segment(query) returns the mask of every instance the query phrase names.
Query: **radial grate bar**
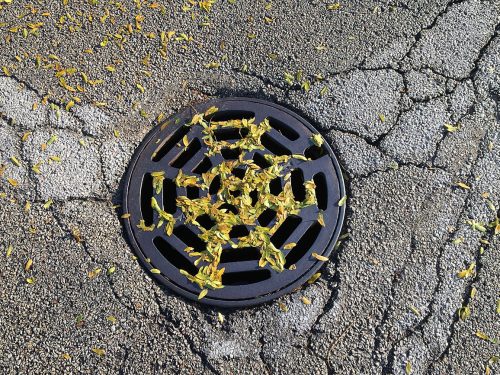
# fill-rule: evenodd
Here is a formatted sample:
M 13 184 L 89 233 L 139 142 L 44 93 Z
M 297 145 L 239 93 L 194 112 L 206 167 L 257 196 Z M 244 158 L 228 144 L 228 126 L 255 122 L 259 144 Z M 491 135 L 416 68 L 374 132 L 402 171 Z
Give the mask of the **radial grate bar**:
M 255 99 L 230 98 L 210 101 L 184 110 L 174 116 L 175 121 L 167 120 L 169 126 L 158 126 L 145 138 L 131 162 L 125 178 L 123 206 L 131 216 L 123 222 L 130 242 L 141 262 L 154 278 L 183 296 L 207 304 L 227 307 L 250 306 L 268 301 L 293 290 L 306 282 L 325 263 L 310 255 L 314 252 L 328 258 L 338 238 L 345 213 L 345 205 L 337 205 L 345 193 L 339 165 L 331 149 L 309 122 L 291 111 L 276 104 Z

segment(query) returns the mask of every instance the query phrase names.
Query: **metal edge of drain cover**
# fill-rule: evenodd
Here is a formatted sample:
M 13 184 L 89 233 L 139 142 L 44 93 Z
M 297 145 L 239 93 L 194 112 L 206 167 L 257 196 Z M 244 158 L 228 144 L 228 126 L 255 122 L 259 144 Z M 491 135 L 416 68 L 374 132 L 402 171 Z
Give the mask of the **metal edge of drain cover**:
M 149 272 L 147 259 L 133 232 L 131 220 L 123 220 L 129 242 L 141 262 L 142 267 L 161 284 L 166 286 L 173 291 L 189 299 L 209 305 L 228 308 L 245 307 L 253 306 L 268 302 L 288 293 L 301 286 L 325 264 L 317 259 L 311 267 L 303 272 L 292 282 L 269 293 L 245 299 L 221 299 L 213 298 L 209 295 L 198 301 L 198 294 L 185 289 L 166 277 L 162 274 L 153 274 Z M 123 212 L 129 213 L 130 206 L 128 201 L 132 178 L 136 165 L 144 150 L 161 131 L 161 124 L 169 123 L 173 119 L 179 119 L 184 123 L 190 120 L 195 113 L 202 113 L 213 105 L 221 109 L 224 103 L 235 102 L 245 102 L 249 104 L 266 105 L 283 112 L 293 117 L 313 133 L 318 133 L 317 129 L 304 118 L 285 107 L 265 100 L 241 97 L 230 97 L 226 98 L 215 98 L 183 109 L 155 126 L 145 137 L 137 148 L 132 157 L 124 178 L 123 201 Z M 327 244 L 321 254 L 326 257 L 330 256 L 338 239 L 343 224 L 345 213 L 345 204 L 339 208 L 334 229 Z M 326 149 L 335 170 L 340 197 L 345 196 L 345 186 L 340 166 L 330 145 L 325 141 L 323 145 Z M 241 285 L 242 288 L 251 287 L 248 285 Z M 328 206 L 337 203 L 328 202 Z M 247 109 L 242 106 L 241 111 Z M 310 248 L 306 253 L 311 252 Z

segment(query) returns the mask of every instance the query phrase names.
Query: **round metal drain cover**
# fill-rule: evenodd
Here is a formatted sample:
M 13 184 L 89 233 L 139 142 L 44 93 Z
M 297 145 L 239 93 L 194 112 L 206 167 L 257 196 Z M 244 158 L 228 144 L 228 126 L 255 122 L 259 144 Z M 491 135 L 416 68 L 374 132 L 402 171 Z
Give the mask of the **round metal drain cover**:
M 142 263 L 158 281 L 184 296 L 208 304 L 228 307 L 247 306 L 269 301 L 302 285 L 322 266 L 334 247 L 342 225 L 345 207 L 338 204 L 345 193 L 340 167 L 331 149 L 309 122 L 291 111 L 274 103 L 248 98 L 228 98 L 209 101 L 184 110 L 160 124 L 147 135 L 131 161 L 125 180 L 124 195 L 124 212 L 129 213 L 125 226 L 130 242 Z

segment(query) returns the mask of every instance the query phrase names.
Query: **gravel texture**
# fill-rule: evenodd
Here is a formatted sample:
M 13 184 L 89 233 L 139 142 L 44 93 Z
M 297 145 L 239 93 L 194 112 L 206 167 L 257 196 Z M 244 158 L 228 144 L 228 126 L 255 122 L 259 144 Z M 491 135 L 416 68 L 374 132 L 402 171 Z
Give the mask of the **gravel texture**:
M 361 1 L 341 3 L 338 9 L 328 10 L 324 1 L 217 1 L 208 13 L 197 6 L 183 12 L 183 2 L 144 2 L 139 10 L 131 1 L 120 10 L 111 2 L 48 2 L 33 12 L 23 1 L 0 2 L 0 54 L 0 77 L 0 166 L 6 167 L 0 179 L 0 370 L 2 374 L 34 373 L 211 374 L 473 374 L 499 373 L 498 352 L 499 331 L 500 239 L 488 225 L 500 214 L 500 2 L 475 0 Z M 220 310 L 184 300 L 156 284 L 137 263 L 122 231 L 120 202 L 123 174 L 134 151 L 161 112 L 167 115 L 201 100 L 224 96 L 250 96 L 271 100 L 291 108 L 311 120 L 330 143 L 342 164 L 348 190 L 347 215 L 343 232 L 348 234 L 322 271 L 320 280 L 272 303 L 241 310 Z M 78 73 L 65 75 L 67 84 L 85 89 L 72 93 L 63 87 L 53 67 L 59 63 L 59 69 L 75 68 Z M 161 31 L 177 32 L 167 44 L 167 58 L 159 56 Z M 36 37 L 26 25 L 44 19 Z M 475 263 L 475 272 L 461 279 L 457 274 Z M 469 307 L 470 317 L 462 321 L 456 310 Z M 80 101 L 67 111 L 63 107 L 76 95 Z M 81 71 L 91 80 L 104 80 L 94 86 L 83 81 Z M 473 221 L 487 226 L 484 233 L 470 226 Z M 25 271 L 27 259 L 33 259 L 31 270 Z M 302 295 L 311 300 L 311 305 L 302 304 Z M 31 170 L 39 161 L 41 174 Z M 289 84 L 284 78 L 285 72 L 293 76 Z M 137 30 L 138 14 L 145 16 Z M 44 58 L 37 68 L 36 55 Z M 445 125 L 458 128 L 447 132 Z M 7 179 L 19 182 L 15 188 Z

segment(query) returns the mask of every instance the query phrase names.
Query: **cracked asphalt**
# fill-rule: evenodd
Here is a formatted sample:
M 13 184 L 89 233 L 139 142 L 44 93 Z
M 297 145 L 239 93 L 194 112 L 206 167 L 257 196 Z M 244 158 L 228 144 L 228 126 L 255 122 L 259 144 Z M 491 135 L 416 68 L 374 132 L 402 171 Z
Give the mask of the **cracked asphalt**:
M 196 3 L 139 1 L 38 2 L 0 0 L 0 166 L 3 171 L 0 181 L 0 368 L 2 373 L 245 374 L 499 374 L 500 307 L 500 236 L 495 234 L 495 220 L 500 214 L 500 1 L 457 0 L 363 0 L 336 4 L 322 1 L 216 1 L 208 13 Z M 344 232 L 349 234 L 323 269 L 320 280 L 274 302 L 244 310 L 220 310 L 184 300 L 156 284 L 138 264 L 124 236 L 120 217 L 121 179 L 134 150 L 158 118 L 208 98 L 239 95 L 267 99 L 289 107 L 312 121 L 332 146 L 344 170 L 349 200 Z M 313 301 L 309 306 L 300 302 L 303 295 Z M 471 266 L 472 272 L 458 276 Z M 285 313 L 277 302 L 287 305 Z M 294 76 L 287 83 L 285 73 Z

